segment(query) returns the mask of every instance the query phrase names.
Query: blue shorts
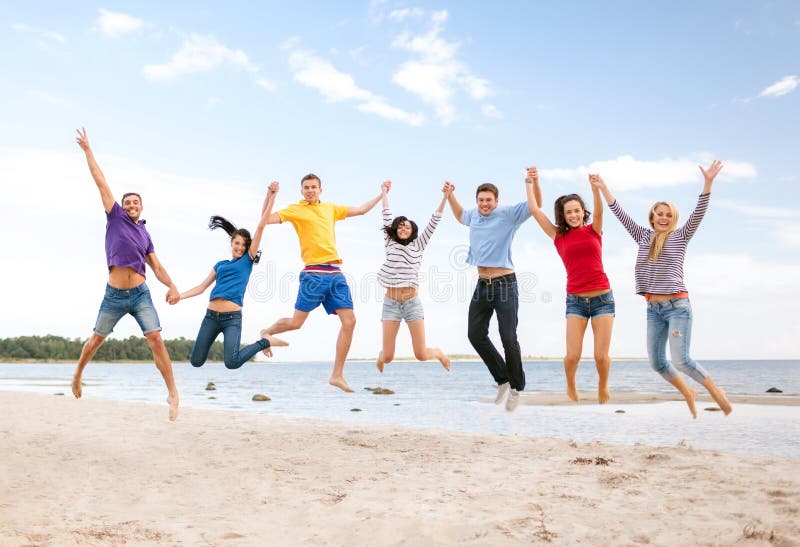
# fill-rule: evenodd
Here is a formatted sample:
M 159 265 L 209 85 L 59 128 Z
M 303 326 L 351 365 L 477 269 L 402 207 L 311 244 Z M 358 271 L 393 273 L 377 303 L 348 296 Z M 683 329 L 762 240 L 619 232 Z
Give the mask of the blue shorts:
M 315 273 L 301 272 L 299 277 L 300 285 L 294 309 L 305 312 L 310 312 L 322 304 L 327 314 L 335 314 L 337 309 L 353 309 L 352 297 L 344 275 L 340 273 Z
M 383 304 L 381 321 L 395 321 L 399 322 L 405 319 L 406 323 L 420 319 L 424 319 L 424 312 L 420 298 L 417 296 L 404 301 L 399 301 L 385 296 Z
M 104 298 L 102 302 L 94 329 L 95 334 L 102 337 L 108 336 L 121 318 L 127 314 L 131 314 L 137 321 L 144 334 L 161 331 L 161 327 L 156 310 L 152 302 L 147 284 L 143 283 L 133 288 L 125 290 L 107 285 Z
M 566 295 L 566 317 L 578 317 L 587 320 L 591 318 L 605 316 L 615 316 L 615 303 L 612 290 L 608 292 L 594 297 L 583 297 L 570 294 Z

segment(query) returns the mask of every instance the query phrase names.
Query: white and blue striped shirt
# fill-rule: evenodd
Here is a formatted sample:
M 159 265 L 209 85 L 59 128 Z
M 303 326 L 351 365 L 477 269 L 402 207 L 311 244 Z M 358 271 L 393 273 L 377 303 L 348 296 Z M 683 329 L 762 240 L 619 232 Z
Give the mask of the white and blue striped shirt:
M 378 274 L 378 279 L 384 287 L 418 287 L 418 273 L 421 265 L 423 252 L 442 216 L 440 212 L 434 212 L 428 224 L 423 231 L 418 233 L 418 237 L 407 245 L 403 245 L 395 241 L 384 233 L 386 259 Z M 383 208 L 383 227 L 391 226 L 393 219 L 390 209 Z

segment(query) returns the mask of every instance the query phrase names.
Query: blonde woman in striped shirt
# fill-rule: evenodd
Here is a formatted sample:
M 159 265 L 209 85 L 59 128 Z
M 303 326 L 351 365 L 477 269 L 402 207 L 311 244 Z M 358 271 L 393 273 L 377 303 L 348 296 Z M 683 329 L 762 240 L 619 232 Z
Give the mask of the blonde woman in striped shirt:
M 394 359 L 395 345 L 401 322 L 405 320 L 410 331 L 415 358 L 421 361 L 437 358 L 446 370 L 450 371 L 450 359 L 438 348 L 426 347 L 423 306 L 417 294 L 418 282 L 418 274 L 424 250 L 441 218 L 447 196 L 446 192 L 423 232 L 419 235 L 416 223 L 404 216 L 392 217 L 388 199 L 388 186 L 385 182 L 382 188 L 383 225 L 386 259 L 378 274 L 379 281 L 386 289 L 382 313 L 382 349 L 379 353 L 376 364 L 380 372 L 384 371 L 384 366 Z
M 705 180 L 703 191 L 694 210 L 685 224 L 677 229 L 678 211 L 674 204 L 667 202 L 655 202 L 649 213 L 649 228 L 638 225 L 622 208 L 610 192 L 601 177 L 592 180 L 592 184 L 600 189 L 611 210 L 639 246 L 635 269 L 636 292 L 647 299 L 647 337 L 648 355 L 652 368 L 677 389 L 685 398 L 693 417 L 697 417 L 695 402 L 697 391 L 689 387 L 677 371 L 680 370 L 705 387 L 726 415 L 733 411 L 723 389 L 719 388 L 705 370 L 689 356 L 691 338 L 692 312 L 687 290 L 684 283 L 683 267 L 687 245 L 699 226 L 707 209 L 713 182 L 722 167 L 721 161 L 714 161 L 708 169 L 700 168 Z M 666 359 L 666 349 L 669 345 L 672 363 Z

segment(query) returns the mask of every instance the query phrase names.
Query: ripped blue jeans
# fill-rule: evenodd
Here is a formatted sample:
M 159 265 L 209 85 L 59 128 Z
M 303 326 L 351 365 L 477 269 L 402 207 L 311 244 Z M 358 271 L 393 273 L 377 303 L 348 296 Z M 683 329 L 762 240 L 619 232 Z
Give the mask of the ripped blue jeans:
M 700 384 L 708 377 L 708 373 L 696 362 L 689 356 L 689 351 L 691 339 L 692 317 L 691 305 L 688 298 L 674 298 L 664 302 L 647 302 L 647 345 L 650 364 L 652 368 L 668 381 L 674 380 L 679 369 Z M 672 362 L 668 361 L 666 357 L 666 348 L 668 344 Z

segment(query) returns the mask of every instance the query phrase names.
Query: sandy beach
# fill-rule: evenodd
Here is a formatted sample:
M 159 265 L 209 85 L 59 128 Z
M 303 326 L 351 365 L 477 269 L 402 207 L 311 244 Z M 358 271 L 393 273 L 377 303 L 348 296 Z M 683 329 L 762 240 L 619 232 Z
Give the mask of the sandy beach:
M 242 412 L 183 409 L 176 423 L 167 422 L 167 406 L 71 398 L 29 393 L 0 392 L 0 493 L 0 545 L 517 545 L 540 544 L 569 545 L 800 545 L 800 484 L 798 461 L 736 455 L 678 447 L 621 446 L 505 436 L 483 436 L 462 433 L 281 418 Z

